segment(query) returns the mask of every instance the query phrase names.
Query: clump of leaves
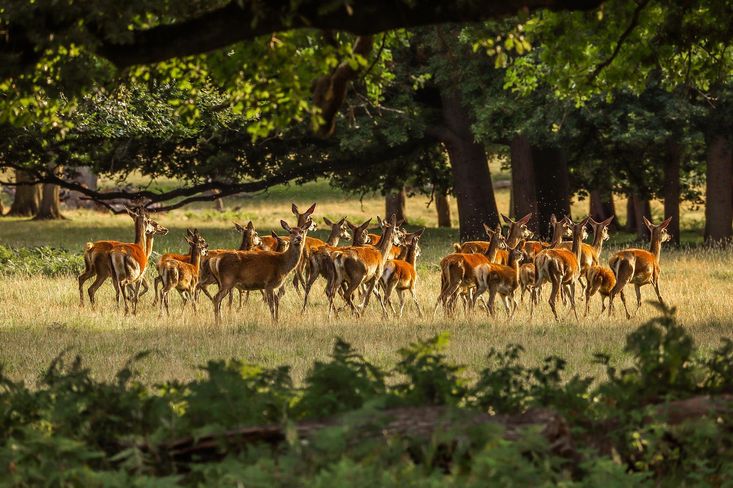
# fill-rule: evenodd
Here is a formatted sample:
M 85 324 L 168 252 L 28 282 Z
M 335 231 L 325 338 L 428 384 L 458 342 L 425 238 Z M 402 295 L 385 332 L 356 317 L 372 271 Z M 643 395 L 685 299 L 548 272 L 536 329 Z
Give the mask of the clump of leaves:
M 42 275 L 51 277 L 78 274 L 83 267 L 83 259 L 81 255 L 64 249 L 60 249 L 44 246 L 29 248 L 16 248 L 0 245 L 0 274 L 9 275 Z

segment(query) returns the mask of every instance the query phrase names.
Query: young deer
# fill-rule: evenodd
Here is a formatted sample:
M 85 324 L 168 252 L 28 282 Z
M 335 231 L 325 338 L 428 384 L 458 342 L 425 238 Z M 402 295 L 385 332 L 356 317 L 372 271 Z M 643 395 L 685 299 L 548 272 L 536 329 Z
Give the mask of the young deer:
M 673 217 L 668 218 L 658 225 L 654 225 L 643 216 L 643 221 L 651 233 L 650 251 L 634 248 L 626 249 L 615 253 L 609 260 L 609 266 L 613 271 L 616 278 L 616 283 L 610 293 L 609 306 L 609 315 L 612 311 L 614 296 L 619 293 L 626 312 L 627 319 L 631 318 L 627 307 L 623 290 L 626 284 L 630 282 L 634 284 L 637 298 L 637 312 L 641 305 L 641 286 L 652 284 L 658 299 L 660 303 L 664 304 L 659 288 L 661 244 L 672 238 L 666 229 Z
M 391 218 L 387 223 L 384 229 L 384 233 L 377 248 L 370 246 L 357 246 L 345 247 L 333 252 L 334 278 L 329 288 L 329 318 L 334 308 L 333 300 L 336 292 L 343 284 L 347 285 L 344 291 L 344 299 L 354 313 L 360 316 L 368 305 L 370 297 L 383 273 L 384 267 L 388 259 L 391 248 L 395 243 L 396 218 L 393 214 Z M 353 293 L 366 284 L 365 298 L 358 309 L 353 302 Z M 387 313 L 383 301 L 379 299 L 383 314 Z
M 135 290 L 131 298 L 133 305 L 133 314 L 136 313 L 139 295 L 139 288 L 147 268 L 148 259 L 152 252 L 154 235 L 167 235 L 168 229 L 161 226 L 152 220 L 146 219 L 146 226 L 144 243 L 137 242 L 133 244 L 117 244 L 109 252 L 109 258 L 112 274 L 112 278 L 116 283 L 118 289 L 122 290 L 122 296 L 125 308 L 125 315 L 129 314 L 128 296 L 124 291 L 128 286 L 134 286 Z
M 535 265 L 525 247 L 524 255 L 519 270 L 519 279 L 521 291 L 521 302 L 524 303 L 524 297 L 526 292 L 530 292 L 530 299 L 535 306 L 537 304 L 540 296 L 539 289 L 534 287 L 536 274 Z
M 540 286 L 548 280 L 552 285 L 552 291 L 549 299 L 549 303 L 556 320 L 559 320 L 556 311 L 556 303 L 558 295 L 562 292 L 561 288 L 566 288 L 572 309 L 578 321 L 577 311 L 575 305 L 575 285 L 580 275 L 581 243 L 586 236 L 587 232 L 585 228 L 588 218 L 578 223 L 572 223 L 573 241 L 572 250 L 561 248 L 551 248 L 541 251 L 535 258 L 536 277 L 535 288 Z M 531 306 L 532 313 L 535 306 Z
M 488 288 L 490 295 L 488 309 L 492 317 L 496 316 L 494 307 L 496 295 L 500 295 L 504 304 L 509 320 L 513 317 L 517 307 L 517 302 L 515 296 L 515 290 L 520 286 L 520 265 L 526 253 L 524 249 L 525 240 L 521 240 L 515 244 L 513 248 L 508 248 L 508 265 L 503 265 L 494 263 L 482 266 L 479 273 L 479 283 L 482 288 Z
M 213 257 L 209 261 L 209 266 L 219 284 L 220 288 L 214 298 L 214 310 L 215 320 L 218 325 L 221 319 L 221 301 L 235 287 L 246 290 L 264 290 L 267 302 L 269 306 L 272 319 L 277 322 L 279 318 L 279 296 L 277 290 L 282 286 L 289 274 L 295 270 L 302 257 L 308 230 L 311 226 L 311 221 L 306 221 L 303 228 L 297 227 L 290 227 L 286 222 L 281 220 L 281 225 L 289 234 L 289 245 L 286 251 L 282 252 L 268 251 L 242 251 L 223 253 Z
M 348 226 L 345 217 L 335 223 L 324 217 L 325 224 L 329 226 L 331 230 L 328 238 L 324 245 L 312 249 L 309 258 L 309 262 L 307 268 L 307 280 L 304 289 L 304 301 L 302 311 L 305 311 L 307 304 L 310 291 L 315 281 L 322 275 L 329 283 L 332 278 L 332 274 L 333 264 L 331 258 L 331 252 L 339 249 L 337 246 L 341 239 L 348 240 L 351 238 L 348 230 Z
M 420 317 L 424 315 L 416 298 L 415 291 L 416 280 L 417 276 L 415 267 L 417 258 L 420 254 L 419 240 L 425 229 L 420 229 L 419 231 L 409 234 L 404 237 L 406 250 L 405 260 L 397 259 L 386 262 L 381 279 L 381 285 L 385 291 L 384 296 L 384 300 L 390 307 L 393 313 L 396 313 L 391 301 L 391 293 L 396 290 L 400 301 L 399 317 L 402 317 L 405 304 L 404 295 L 404 291 L 409 291 L 416 308 Z
M 532 216 L 532 212 L 515 221 L 503 214 L 501 216 L 505 223 L 509 225 L 508 234 L 506 238 L 506 243 L 507 247 L 513 247 L 520 239 L 529 239 L 534 234 L 528 229 L 527 224 Z M 488 248 L 489 241 L 468 241 L 461 244 L 454 244 L 455 252 L 464 253 L 475 253 L 484 254 Z M 505 250 L 498 250 L 496 257 L 496 263 L 505 264 L 508 262 L 508 252 Z
M 600 292 L 601 298 L 601 315 L 606 310 L 605 299 L 610 296 L 611 291 L 614 287 L 616 283 L 616 278 L 612 270 L 605 266 L 591 266 L 588 270 L 586 276 L 587 282 L 585 294 L 586 306 L 584 316 L 588 316 L 590 304 L 590 299 L 596 292 Z
M 190 301 L 195 312 L 197 311 L 194 293 L 199 279 L 199 275 L 201 258 L 207 254 L 208 245 L 197 229 L 193 231 L 188 230 L 184 240 L 190 245 L 190 251 L 187 262 L 175 259 L 169 259 L 162 264 L 160 271 L 163 284 L 160 299 L 160 307 L 159 316 L 162 316 L 164 306 L 167 315 L 170 316 L 169 305 L 169 291 L 175 288 L 183 299 L 183 308 Z
M 389 259 L 403 259 L 406 254 L 406 247 L 397 243 L 392 246 L 388 260 Z M 395 242 L 403 242 L 406 232 L 401 227 L 405 220 L 401 220 L 397 222 L 397 226 L 395 229 L 394 234 L 396 238 Z M 367 242 L 373 246 L 378 246 L 382 236 L 380 235 L 370 233 L 367 238 L 369 238 Z M 378 224 L 383 233 L 388 223 L 387 220 L 384 220 L 377 216 Z
M 478 296 L 474 293 L 472 297 L 470 291 L 478 288 L 477 270 L 479 266 L 494 262 L 498 249 L 505 246 L 505 242 L 501 232 L 501 226 L 497 224 L 496 229 L 492 230 L 484 223 L 484 230 L 490 238 L 489 245 L 484 253 L 453 253 L 446 256 L 440 261 L 441 275 L 441 290 L 433 312 L 434 316 L 441 303 L 445 314 L 454 312 L 455 303 L 461 291 L 466 298 L 466 304 L 472 309 Z

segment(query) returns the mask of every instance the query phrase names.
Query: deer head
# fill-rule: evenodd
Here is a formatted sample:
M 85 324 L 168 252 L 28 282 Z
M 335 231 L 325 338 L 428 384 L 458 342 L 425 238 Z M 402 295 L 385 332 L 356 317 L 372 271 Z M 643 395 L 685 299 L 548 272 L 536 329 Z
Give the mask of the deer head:
M 534 233 L 528 229 L 527 224 L 532 216 L 532 212 L 515 221 L 503 214 L 501 216 L 505 223 L 509 225 L 509 230 L 507 238 L 508 240 L 517 239 L 528 239 L 533 237 Z
M 252 221 L 249 221 L 246 226 L 242 226 L 235 222 L 234 225 L 237 231 L 243 235 L 243 241 L 246 245 L 246 248 L 249 249 L 260 246 L 262 243 L 261 239 L 255 229 L 253 225 Z
M 659 224 L 655 225 L 649 221 L 646 217 L 642 216 L 643 222 L 650 232 L 651 236 L 651 241 L 653 242 L 657 241 L 661 243 L 669 241 L 672 237 L 666 229 L 671 222 L 672 217 L 670 217 Z
M 296 225 L 302 229 L 305 229 L 304 224 L 309 221 L 310 222 L 309 227 L 305 230 L 312 231 L 316 230 L 317 226 L 315 222 L 310 218 L 314 211 L 316 207 L 316 203 L 313 203 L 304 213 L 300 213 L 297 206 L 292 202 L 291 210 L 298 220 Z
M 357 226 L 347 221 L 347 226 L 351 229 L 353 237 L 353 242 L 355 245 L 364 244 L 368 244 L 369 242 L 368 234 L 367 230 L 372 218 Z

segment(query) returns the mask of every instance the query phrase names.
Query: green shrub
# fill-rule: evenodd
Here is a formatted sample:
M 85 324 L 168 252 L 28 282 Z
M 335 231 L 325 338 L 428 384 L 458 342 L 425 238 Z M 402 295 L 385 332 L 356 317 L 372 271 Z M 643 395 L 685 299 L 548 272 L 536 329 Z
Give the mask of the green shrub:
M 0 275 L 42 275 L 52 277 L 57 276 L 78 274 L 84 267 L 82 255 L 63 249 L 58 249 L 47 246 L 28 248 L 16 248 L 0 245 Z

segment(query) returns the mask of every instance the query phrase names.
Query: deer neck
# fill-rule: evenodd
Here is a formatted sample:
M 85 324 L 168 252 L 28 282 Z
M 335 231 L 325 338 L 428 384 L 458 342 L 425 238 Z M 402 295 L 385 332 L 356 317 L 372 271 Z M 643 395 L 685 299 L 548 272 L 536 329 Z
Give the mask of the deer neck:
M 393 234 L 393 230 L 391 227 L 387 227 L 382 235 L 377 249 L 379 250 L 382 256 L 382 265 L 384 265 L 391 250 L 393 245 L 392 240 Z
M 414 242 L 410 244 L 407 249 L 407 253 L 405 257 L 405 261 L 414 267 L 415 266 L 417 250 L 417 243 Z
M 516 258 L 511 256 L 511 253 L 508 265 L 513 270 L 514 284 L 519 283 L 519 277 L 520 271 L 519 260 Z
M 653 254 L 656 262 L 659 263 L 661 254 L 661 242 L 660 237 L 653 232 L 651 237 L 650 248 L 650 253 Z
M 154 239 L 154 235 L 150 234 L 152 235 L 146 235 L 145 244 L 144 242 L 143 248 L 145 249 L 145 253 L 148 258 L 149 258 L 152 253 Z
M 333 247 L 337 246 L 340 240 L 340 229 L 336 232 L 332 231 L 328 238 L 326 242 L 328 246 L 333 246 Z
M 562 238 L 564 230 L 561 226 L 557 225 L 553 228 L 553 234 L 552 239 L 550 243 L 550 247 L 555 247 L 559 246 L 562 241 Z
M 489 261 L 489 262 L 493 262 L 496 258 L 497 253 L 498 249 L 499 239 L 493 234 L 489 242 L 489 245 L 485 254 Z
M 511 224 L 510 231 L 506 241 L 507 246 L 512 248 L 516 246 L 520 239 L 519 233 L 520 227 L 516 224 Z
M 601 255 L 604 240 L 603 237 L 603 233 L 604 227 L 601 226 L 595 229 L 596 231 L 594 235 L 594 240 L 592 246 L 597 256 Z
M 191 263 L 194 267 L 197 273 L 200 267 L 201 257 L 201 252 L 198 246 L 193 246 L 190 253 Z
M 303 234 L 300 246 L 295 246 L 291 237 L 290 244 L 287 249 L 287 250 L 281 253 L 284 258 L 283 267 L 286 274 L 288 273 L 297 266 L 301 258 L 303 250 L 305 246 L 305 241 L 306 237 Z
M 145 230 L 145 218 L 135 218 L 135 244 L 139 246 L 143 249 L 146 249 L 146 242 L 147 238 Z
M 581 232 L 575 233 L 573 235 L 572 253 L 574 254 L 578 263 L 580 263 L 581 256 L 582 252 L 582 229 Z

